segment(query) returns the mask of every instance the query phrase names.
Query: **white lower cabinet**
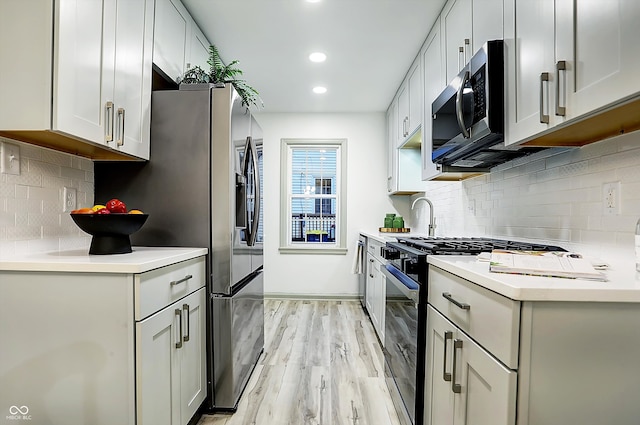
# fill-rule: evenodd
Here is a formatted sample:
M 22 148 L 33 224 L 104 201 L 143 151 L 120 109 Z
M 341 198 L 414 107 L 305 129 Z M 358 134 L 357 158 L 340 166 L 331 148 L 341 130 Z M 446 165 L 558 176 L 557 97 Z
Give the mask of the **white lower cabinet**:
M 537 301 L 513 300 L 432 265 L 429 274 L 425 375 L 425 425 L 473 424 L 478 425 L 539 425 L 562 424 L 599 425 L 605 424 L 628 425 L 639 423 L 640 407 L 636 397 L 640 392 L 640 372 L 636 369 L 640 351 L 640 304 L 628 302 Z
M 424 424 L 435 425 L 473 424 L 480 425 L 511 425 L 515 423 L 516 389 L 517 373 L 505 367 L 452 323 L 430 306 L 428 306 L 427 324 L 427 339 L 426 392 L 429 396 L 426 401 L 425 418 Z
M 138 397 L 137 402 L 137 423 L 150 425 L 165 424 L 184 425 L 190 420 L 206 396 L 205 327 L 205 287 L 174 303 L 136 324 L 136 375 Z
M 205 300 L 205 257 L 201 256 L 140 273 L 73 271 L 0 271 L 0 395 L 8 416 L 9 405 L 26 406 L 30 416 L 29 423 L 36 425 L 143 425 L 186 425 L 206 397 Z M 8 423 L 17 418 L 7 416 Z
M 381 255 L 381 247 L 386 244 L 369 238 L 367 248 L 366 274 L 367 272 L 365 298 L 366 307 L 375 330 L 381 343 L 384 344 L 385 297 L 386 293 L 385 284 L 386 284 L 384 275 L 380 272 L 380 267 L 385 267 Z

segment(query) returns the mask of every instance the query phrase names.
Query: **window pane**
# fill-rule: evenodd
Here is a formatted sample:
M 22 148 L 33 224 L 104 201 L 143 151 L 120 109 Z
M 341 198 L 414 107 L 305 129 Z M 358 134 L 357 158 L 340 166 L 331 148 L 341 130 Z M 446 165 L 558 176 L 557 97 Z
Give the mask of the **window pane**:
M 336 168 L 337 148 L 322 148 L 296 147 L 291 149 L 292 172 L 291 179 L 291 193 L 295 195 L 300 194 L 310 195 L 326 193 L 335 193 L 336 175 Z M 328 189 L 330 192 L 323 192 Z

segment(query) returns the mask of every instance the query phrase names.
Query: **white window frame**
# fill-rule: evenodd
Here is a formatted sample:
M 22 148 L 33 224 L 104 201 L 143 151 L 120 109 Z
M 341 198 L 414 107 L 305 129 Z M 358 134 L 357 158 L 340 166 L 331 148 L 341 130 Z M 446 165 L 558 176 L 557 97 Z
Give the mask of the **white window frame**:
M 279 252 L 283 254 L 340 254 L 345 255 L 347 251 L 346 242 L 347 225 L 346 200 L 347 184 L 346 180 L 347 148 L 347 139 L 281 139 L 281 174 L 280 181 L 281 185 L 280 192 L 280 243 Z M 335 243 L 320 242 L 316 243 L 312 242 L 291 243 L 292 217 L 291 204 L 292 192 L 292 149 L 297 148 L 306 148 L 320 149 L 324 147 L 330 149 L 337 149 L 336 158 L 336 224 Z

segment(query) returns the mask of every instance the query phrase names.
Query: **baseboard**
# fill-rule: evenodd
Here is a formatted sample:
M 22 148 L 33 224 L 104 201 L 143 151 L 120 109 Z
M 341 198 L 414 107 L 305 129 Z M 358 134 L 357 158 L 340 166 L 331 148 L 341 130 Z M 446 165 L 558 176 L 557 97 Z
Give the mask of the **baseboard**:
M 311 294 L 289 293 L 265 293 L 264 296 L 265 299 L 273 299 L 275 300 L 280 299 L 303 300 L 312 300 L 321 301 L 325 300 L 338 301 L 359 301 L 359 296 L 356 294 Z

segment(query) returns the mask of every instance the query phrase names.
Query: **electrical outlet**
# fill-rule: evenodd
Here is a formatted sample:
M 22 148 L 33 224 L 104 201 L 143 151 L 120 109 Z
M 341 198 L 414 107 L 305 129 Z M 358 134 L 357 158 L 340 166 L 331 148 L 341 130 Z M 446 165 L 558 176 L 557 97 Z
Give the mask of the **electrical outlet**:
M 0 145 L 0 172 L 5 174 L 20 175 L 20 150 L 18 145 L 6 142 L 2 142 Z
M 64 187 L 63 192 L 63 197 L 64 203 L 63 208 L 63 212 L 69 212 L 77 208 L 77 192 L 76 188 Z
M 620 182 L 614 182 L 612 183 L 607 183 L 603 184 L 603 215 L 620 215 Z

